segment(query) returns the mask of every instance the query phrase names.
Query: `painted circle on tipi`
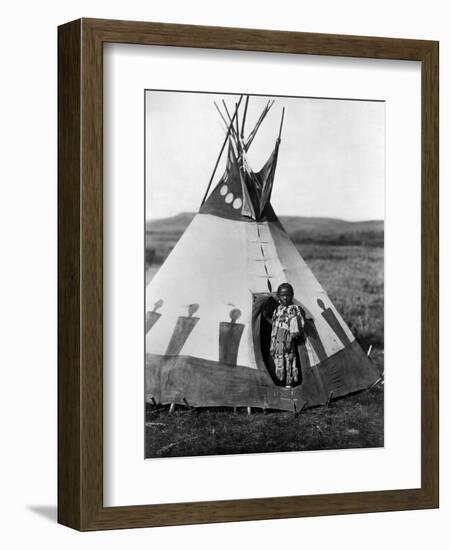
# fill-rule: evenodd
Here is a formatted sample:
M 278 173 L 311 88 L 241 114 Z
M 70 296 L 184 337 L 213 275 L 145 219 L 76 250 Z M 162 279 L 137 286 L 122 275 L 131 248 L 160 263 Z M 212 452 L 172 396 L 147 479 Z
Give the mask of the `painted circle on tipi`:
M 228 187 L 227 185 L 223 185 L 220 189 L 220 193 L 223 197 L 224 196 L 226 195 L 228 191 Z
M 242 206 L 242 202 L 241 198 L 236 198 L 233 203 L 233 208 L 236 209 L 236 210 L 241 208 Z
M 233 201 L 234 195 L 231 193 L 230 193 L 225 197 L 225 201 L 228 205 L 229 204 Z

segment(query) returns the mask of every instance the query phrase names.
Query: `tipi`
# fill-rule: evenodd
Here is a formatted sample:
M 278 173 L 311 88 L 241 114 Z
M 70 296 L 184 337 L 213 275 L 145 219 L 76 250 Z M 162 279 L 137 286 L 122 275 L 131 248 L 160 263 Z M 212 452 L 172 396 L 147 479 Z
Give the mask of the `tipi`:
M 221 152 L 228 146 L 226 170 L 208 197 L 209 185 L 200 209 L 162 266 L 146 288 L 146 344 L 145 389 L 147 402 L 176 403 L 192 406 L 238 406 L 294 410 L 325 403 L 332 397 L 339 397 L 368 387 L 377 381 L 379 375 L 281 225 L 270 203 L 284 116 L 283 110 L 279 135 L 272 153 L 259 172 L 253 172 L 247 161 L 247 153 L 259 127 L 274 102 L 267 104 L 253 130 L 244 138 L 244 132 L 248 103 L 247 95 L 242 120 L 238 116 L 242 95 L 232 117 L 226 108 L 224 113 L 217 107 L 228 128 Z M 269 352 L 270 326 L 262 314 L 264 309 L 273 309 L 278 285 L 288 281 L 294 288 L 295 302 L 303 308 L 306 318 L 305 337 L 298 345 L 301 375 L 298 385 L 288 388 L 280 385 L 275 376 Z

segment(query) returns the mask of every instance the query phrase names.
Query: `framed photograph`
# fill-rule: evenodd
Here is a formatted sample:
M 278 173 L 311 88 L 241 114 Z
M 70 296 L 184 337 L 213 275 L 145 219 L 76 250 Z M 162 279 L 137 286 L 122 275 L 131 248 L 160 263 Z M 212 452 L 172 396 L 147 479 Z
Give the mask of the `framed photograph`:
M 59 346 L 58 353 L 58 521 L 79 531 L 431 508 L 438 507 L 438 43 L 431 41 L 330 35 L 86 19 L 59 26 L 58 93 Z

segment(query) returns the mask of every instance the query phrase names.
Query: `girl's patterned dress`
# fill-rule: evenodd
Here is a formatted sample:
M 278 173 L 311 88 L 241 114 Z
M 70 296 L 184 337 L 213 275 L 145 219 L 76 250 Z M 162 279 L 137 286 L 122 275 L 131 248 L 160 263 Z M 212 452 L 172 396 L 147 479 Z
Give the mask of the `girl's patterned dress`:
M 294 304 L 287 306 L 280 305 L 275 310 L 272 317 L 272 326 L 270 352 L 275 364 L 276 376 L 279 380 L 289 386 L 294 382 L 298 382 L 298 372 L 297 357 L 295 351 L 295 338 L 299 336 L 304 327 L 304 319 L 300 307 Z

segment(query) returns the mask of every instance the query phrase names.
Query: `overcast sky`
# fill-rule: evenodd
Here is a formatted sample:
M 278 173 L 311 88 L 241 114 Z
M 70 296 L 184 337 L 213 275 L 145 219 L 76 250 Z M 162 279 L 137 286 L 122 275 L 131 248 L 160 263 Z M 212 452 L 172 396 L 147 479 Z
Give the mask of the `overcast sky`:
M 279 130 L 282 108 L 286 108 L 276 174 L 271 203 L 278 215 L 292 215 L 340 218 L 350 220 L 384 219 L 385 147 L 385 106 L 384 102 L 274 97 L 275 103 L 262 125 L 249 151 L 249 163 L 256 172 L 272 152 Z M 240 96 L 193 93 L 146 91 L 146 219 L 169 217 L 180 212 L 197 212 L 225 136 L 225 128 L 214 106 L 214 101 L 220 104 L 224 98 L 230 110 Z M 251 130 L 268 98 L 251 96 L 245 126 L 247 133 Z M 223 173 L 225 158 L 224 154 L 211 189 Z

